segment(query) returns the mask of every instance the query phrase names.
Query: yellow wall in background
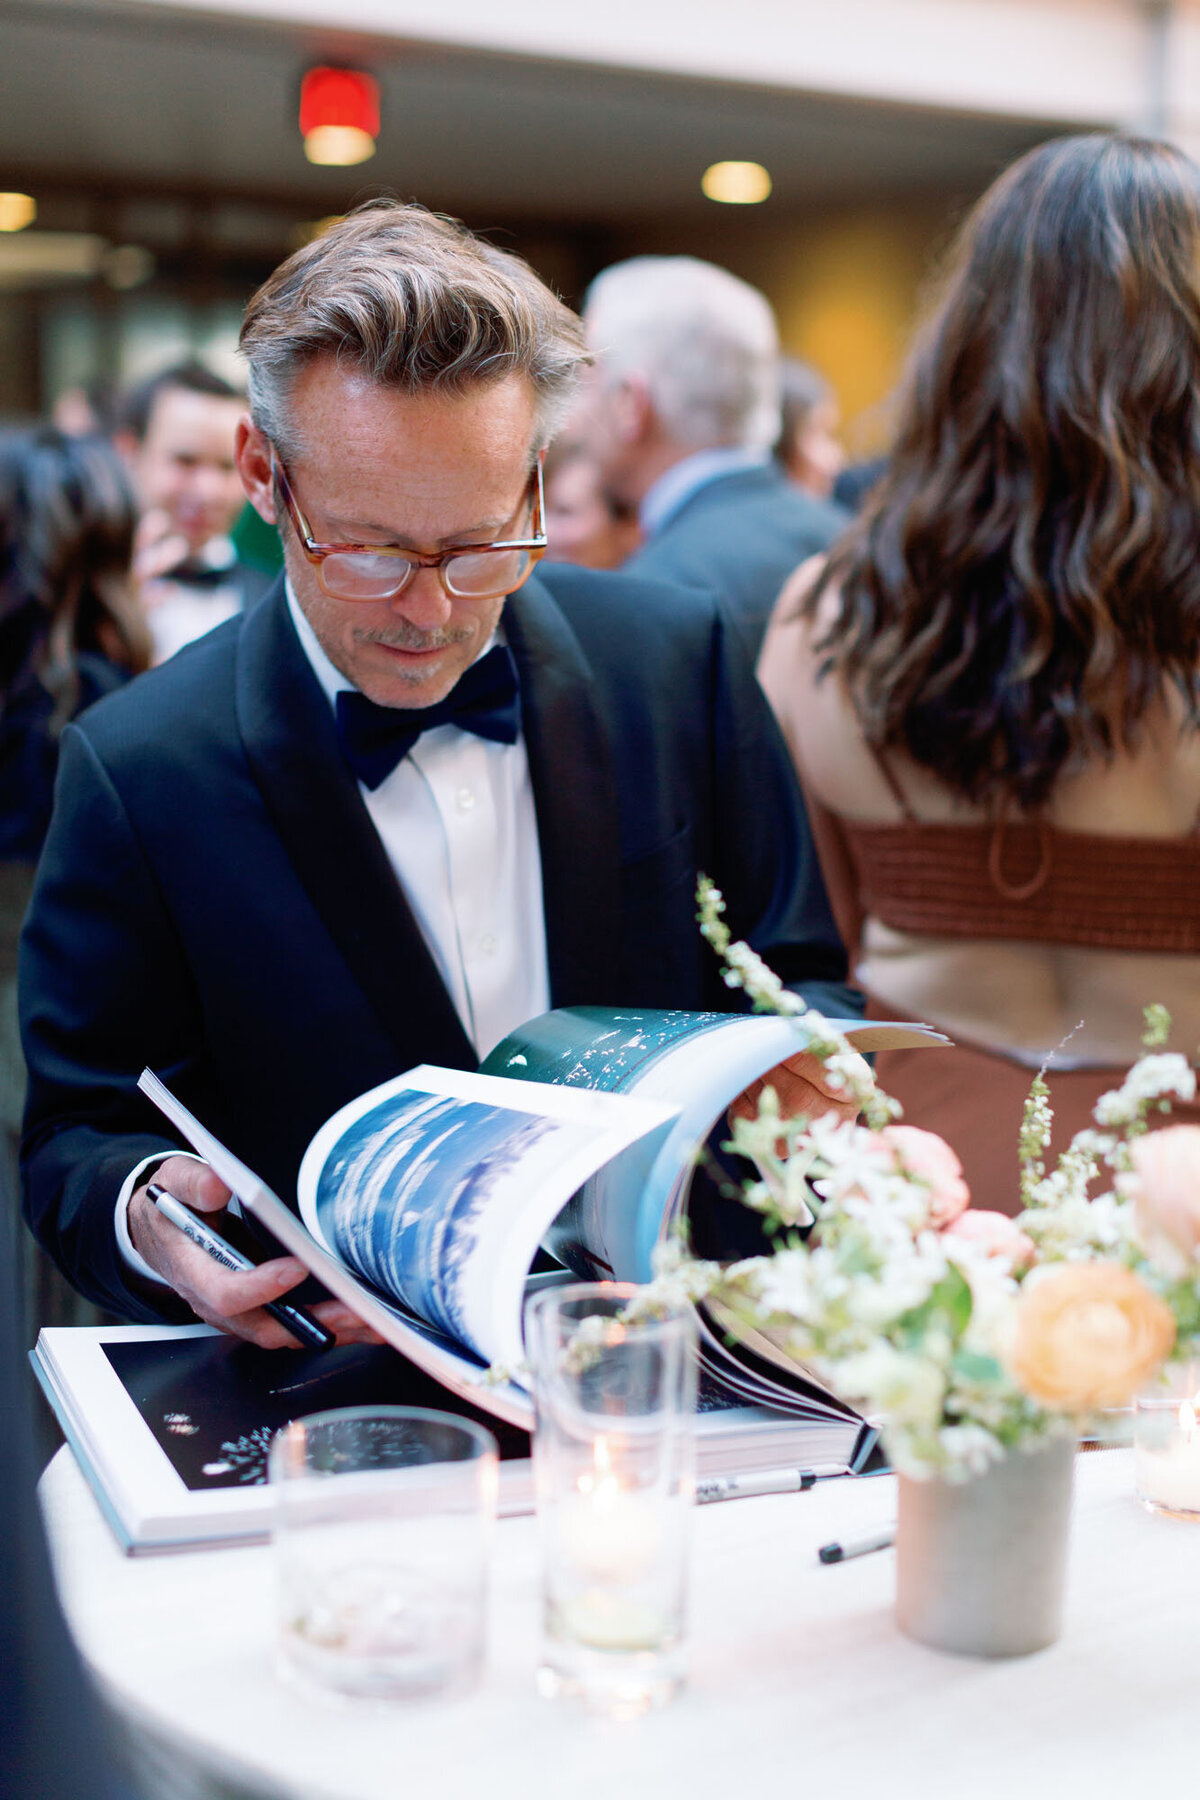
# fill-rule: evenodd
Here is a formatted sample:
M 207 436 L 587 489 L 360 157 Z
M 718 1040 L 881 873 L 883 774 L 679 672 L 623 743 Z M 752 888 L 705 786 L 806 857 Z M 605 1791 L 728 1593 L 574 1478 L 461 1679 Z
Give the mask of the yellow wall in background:
M 777 265 L 764 274 L 764 286 L 775 306 L 785 350 L 816 365 L 833 383 L 842 406 L 848 447 L 856 457 L 881 449 L 888 430 L 887 404 L 906 355 L 933 260 L 935 240 L 945 231 L 947 220 L 868 212 L 818 223 L 779 247 Z
M 962 203 L 912 201 L 895 207 L 829 211 L 787 221 L 773 221 L 765 211 L 752 219 L 721 207 L 691 229 L 654 236 L 640 233 L 621 244 L 618 254 L 689 253 L 717 262 L 761 288 L 775 306 L 784 351 L 814 363 L 833 384 L 841 404 L 847 448 L 854 459 L 871 455 L 885 446 L 888 428 L 887 402 L 894 389 L 935 268 L 963 210 Z

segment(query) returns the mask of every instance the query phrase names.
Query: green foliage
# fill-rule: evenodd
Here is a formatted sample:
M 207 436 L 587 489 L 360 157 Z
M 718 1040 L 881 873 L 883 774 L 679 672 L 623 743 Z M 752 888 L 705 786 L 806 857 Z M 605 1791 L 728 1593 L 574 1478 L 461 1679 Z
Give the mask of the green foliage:
M 1165 1047 L 1168 1041 L 1171 1027 L 1171 1017 L 1167 1008 L 1162 1004 L 1152 1003 L 1144 1008 L 1144 1033 L 1141 1041 L 1146 1052 L 1153 1052 Z
M 920 1345 L 931 1328 L 941 1325 L 956 1343 L 964 1333 L 971 1318 L 973 1301 L 970 1283 L 958 1267 L 951 1264 L 921 1305 L 901 1317 L 898 1323 L 898 1335 L 915 1346 Z

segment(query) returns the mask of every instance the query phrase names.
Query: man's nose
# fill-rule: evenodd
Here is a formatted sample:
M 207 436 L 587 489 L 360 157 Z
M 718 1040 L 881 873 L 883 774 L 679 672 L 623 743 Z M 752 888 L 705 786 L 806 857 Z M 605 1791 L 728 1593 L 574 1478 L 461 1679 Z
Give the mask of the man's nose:
M 431 631 L 443 628 L 449 621 L 453 608 L 452 600 L 443 587 L 437 569 L 418 567 L 404 590 L 390 601 L 391 610 L 421 631 Z

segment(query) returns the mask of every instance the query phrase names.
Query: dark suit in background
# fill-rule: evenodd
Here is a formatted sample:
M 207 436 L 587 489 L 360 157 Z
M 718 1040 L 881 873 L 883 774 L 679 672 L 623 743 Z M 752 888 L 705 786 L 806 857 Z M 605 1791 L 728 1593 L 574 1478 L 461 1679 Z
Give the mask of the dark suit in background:
M 22 1019 L 31 1080 L 24 1149 L 27 1212 L 34 1230 L 83 1292 L 138 1320 L 188 1316 L 170 1291 L 140 1283 L 119 1258 L 113 1206 L 124 1177 L 142 1158 L 177 1148 L 134 1083 L 146 1063 L 283 1197 L 293 1196 L 299 1160 L 313 1131 L 345 1101 L 420 1062 L 470 1069 L 477 1061 L 336 742 L 333 714 L 294 632 L 281 585 L 264 601 L 98 707 L 64 736 L 58 800 L 22 948 Z M 715 601 L 648 582 L 558 566 L 530 581 L 505 607 L 504 627 L 520 671 L 523 718 L 539 834 L 552 1003 L 727 1009 L 737 1004 L 693 920 L 696 871 L 705 869 L 726 891 L 729 923 L 816 1004 L 841 1016 L 856 1008 L 791 767 L 739 634 Z
M 715 477 L 692 492 L 657 532 L 625 565 L 625 573 L 702 588 L 722 599 L 745 628 L 752 655 L 756 657 L 771 613 L 785 581 L 802 561 L 827 549 L 850 520 L 838 507 L 800 492 L 772 463 Z

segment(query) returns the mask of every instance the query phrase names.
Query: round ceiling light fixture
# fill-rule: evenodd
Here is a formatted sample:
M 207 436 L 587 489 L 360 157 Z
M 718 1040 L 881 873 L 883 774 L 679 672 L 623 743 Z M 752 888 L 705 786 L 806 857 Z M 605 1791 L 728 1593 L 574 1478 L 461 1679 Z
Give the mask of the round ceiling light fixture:
M 742 161 L 721 161 L 708 166 L 701 179 L 701 188 L 706 197 L 716 202 L 732 204 L 756 204 L 766 200 L 772 191 L 772 182 L 768 170 L 758 162 Z
M 307 159 L 314 164 L 329 166 L 350 166 L 366 161 L 375 154 L 380 121 L 378 84 L 372 76 L 361 71 L 322 65 L 308 70 L 302 78 L 299 123 Z
M 35 199 L 27 194 L 15 192 L 0 192 L 0 232 L 18 232 L 32 224 L 37 215 L 37 207 Z

